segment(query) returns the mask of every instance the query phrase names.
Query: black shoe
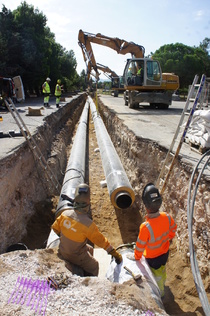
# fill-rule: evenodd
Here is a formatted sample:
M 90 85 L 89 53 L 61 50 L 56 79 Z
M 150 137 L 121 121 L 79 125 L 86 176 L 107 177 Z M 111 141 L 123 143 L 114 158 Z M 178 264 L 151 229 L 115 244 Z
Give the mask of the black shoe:
M 55 107 L 60 108 L 60 105 L 58 104 L 55 105 L 57 106 Z

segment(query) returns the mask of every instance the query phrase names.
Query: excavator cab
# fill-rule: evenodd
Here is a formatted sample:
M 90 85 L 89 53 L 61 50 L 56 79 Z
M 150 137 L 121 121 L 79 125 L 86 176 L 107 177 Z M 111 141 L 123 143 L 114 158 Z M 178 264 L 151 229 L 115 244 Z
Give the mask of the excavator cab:
M 179 87 L 179 77 L 173 74 L 162 73 L 161 68 L 159 62 L 148 58 L 133 58 L 127 60 L 124 72 L 124 86 L 125 90 L 124 95 L 125 105 L 131 108 L 138 108 L 140 103 L 149 103 L 152 108 L 164 109 L 168 109 L 168 108 L 172 101 L 172 95 L 174 91 Z
M 121 76 L 117 76 L 119 77 L 113 77 L 111 78 L 112 84 L 112 88 L 117 88 L 121 90 L 124 90 L 124 78 Z
M 137 58 L 133 59 L 128 59 L 125 67 L 124 74 L 125 88 L 131 90 L 129 89 L 134 89 L 130 87 L 139 86 L 145 87 L 152 86 L 160 86 L 162 81 L 162 74 L 160 65 L 158 61 L 155 61 L 151 59 L 141 58 Z

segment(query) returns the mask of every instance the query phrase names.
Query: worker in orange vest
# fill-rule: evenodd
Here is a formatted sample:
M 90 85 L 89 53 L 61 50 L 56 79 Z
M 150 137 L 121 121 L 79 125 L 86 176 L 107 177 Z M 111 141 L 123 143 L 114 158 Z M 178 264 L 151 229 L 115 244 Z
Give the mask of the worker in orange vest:
M 108 254 L 115 258 L 116 263 L 120 264 L 122 260 L 121 254 L 116 251 L 104 235 L 100 231 L 88 214 L 90 206 L 90 189 L 88 185 L 82 182 L 75 190 L 75 198 L 73 202 L 73 207 L 64 211 L 55 221 L 52 226 L 52 228 L 56 234 L 60 236 L 59 253 L 63 258 L 71 264 L 72 263 L 80 267 L 85 271 L 86 275 L 93 276 L 98 276 L 99 268 L 98 261 L 93 256 L 93 247 L 88 242 L 88 240 L 107 251 Z
M 177 226 L 171 215 L 165 212 L 160 212 L 159 209 L 162 203 L 162 199 L 158 189 L 154 185 L 153 183 L 148 183 L 145 187 L 143 191 L 142 198 L 144 204 L 147 212 L 146 221 L 140 225 L 139 234 L 137 240 L 133 258 L 128 256 L 129 259 L 140 260 L 143 254 L 155 278 L 160 290 L 161 296 L 162 298 L 164 295 L 164 290 L 166 278 L 166 263 L 168 259 L 169 253 L 169 248 L 170 242 L 175 236 Z

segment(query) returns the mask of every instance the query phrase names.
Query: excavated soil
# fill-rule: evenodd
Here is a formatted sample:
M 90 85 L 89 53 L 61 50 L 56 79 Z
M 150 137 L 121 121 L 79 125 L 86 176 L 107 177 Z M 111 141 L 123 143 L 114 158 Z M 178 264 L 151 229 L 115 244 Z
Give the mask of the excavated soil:
M 130 209 L 122 210 L 115 209 L 111 203 L 107 188 L 100 187 L 100 181 L 105 180 L 99 151 L 94 151 L 98 147 L 93 122 L 90 114 L 89 127 L 89 148 L 88 159 L 89 163 L 87 177 L 91 190 L 91 205 L 92 217 L 102 233 L 107 237 L 114 247 L 136 241 L 140 224 L 144 220 L 145 212 L 141 200 L 141 192 L 146 183 L 155 181 L 158 175 L 161 163 L 165 156 L 166 152 L 163 148 L 160 148 L 154 143 L 139 139 L 123 125 L 121 121 L 100 102 L 99 103 L 100 112 L 103 119 L 136 195 L 136 200 Z M 204 315 L 194 282 L 189 259 L 188 238 L 186 206 L 188 185 L 191 174 L 190 168 L 177 162 L 163 198 L 163 207 L 172 214 L 178 225 L 177 236 L 171 245 L 169 260 L 167 264 L 167 271 L 166 294 L 163 301 L 166 311 L 170 315 Z M 59 196 L 55 194 L 49 195 L 44 198 L 34 199 L 34 208 L 27 225 L 26 234 L 19 241 L 25 243 L 29 249 L 45 248 L 46 242 L 54 216 Z M 70 125 L 75 126 L 82 109 L 80 109 L 75 117 L 66 123 L 56 137 L 50 152 L 56 152 L 58 156 L 60 151 L 65 149 L 65 155 L 60 170 L 64 173 L 65 164 L 70 153 L 73 137 L 67 142 L 67 135 Z M 202 277 L 209 300 L 210 298 L 210 283 L 208 262 L 209 258 L 208 239 L 207 245 L 203 242 L 200 223 L 195 228 L 197 235 L 197 247 L 199 251 L 200 266 Z M 207 197 L 205 192 L 209 192 L 209 184 L 204 179 L 202 185 L 198 192 L 197 220 L 202 217 L 203 209 L 208 207 Z M 51 157 L 51 168 L 58 167 L 58 159 Z M 126 296 L 126 292 L 118 292 L 119 297 Z M 55 264 L 56 259 L 52 256 L 50 265 Z M 127 302 L 131 294 L 130 289 L 127 293 Z M 31 194 L 36 194 L 38 190 L 34 190 Z M 38 197 L 44 197 L 42 192 Z

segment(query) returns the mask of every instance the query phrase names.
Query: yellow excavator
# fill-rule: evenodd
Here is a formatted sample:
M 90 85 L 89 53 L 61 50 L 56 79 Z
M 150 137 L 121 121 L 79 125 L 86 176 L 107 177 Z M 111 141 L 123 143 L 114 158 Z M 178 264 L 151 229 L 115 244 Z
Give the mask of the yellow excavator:
M 151 107 L 155 108 L 166 109 L 168 108 L 172 101 L 172 93 L 179 88 L 179 77 L 172 73 L 162 73 L 161 67 L 159 61 L 144 57 L 145 50 L 143 46 L 117 38 L 112 38 L 99 33 L 95 34 L 90 33 L 79 30 L 78 40 L 80 46 L 84 48 L 89 59 L 87 67 L 89 74 L 92 68 L 98 73 L 98 71 L 94 56 L 93 56 L 91 43 L 102 45 L 110 48 L 114 50 L 119 54 L 124 54 L 130 53 L 132 58 L 127 59 L 126 65 L 124 69 L 123 77 L 124 85 L 124 97 L 125 105 L 131 108 L 138 108 L 140 103 L 149 103 Z
M 86 64 L 87 74 L 87 81 L 90 81 L 90 75 L 91 75 L 96 78 L 97 82 L 99 80 L 99 76 L 100 76 L 99 70 L 103 71 L 103 72 L 107 78 L 111 80 L 113 94 L 116 98 L 118 95 L 119 91 L 124 91 L 124 85 L 122 80 L 122 76 L 118 76 L 115 71 L 112 70 L 108 67 L 96 62 L 92 48 L 90 41 L 86 41 L 84 36 L 81 36 L 85 34 L 79 33 L 79 41 L 78 43 L 81 48 L 84 60 Z
M 124 82 L 122 78 L 122 76 L 118 76 L 115 71 L 111 70 L 108 66 L 105 66 L 99 63 L 96 64 L 96 65 L 99 70 L 103 71 L 104 75 L 109 79 L 111 80 L 111 87 L 114 97 L 117 97 L 119 93 L 119 91 L 124 91 Z
M 114 78 L 119 78 L 119 77 L 116 73 L 116 72 L 112 70 L 107 66 L 105 66 L 99 63 L 96 64 L 98 70 L 104 71 L 103 72 L 107 78 L 111 79 Z

